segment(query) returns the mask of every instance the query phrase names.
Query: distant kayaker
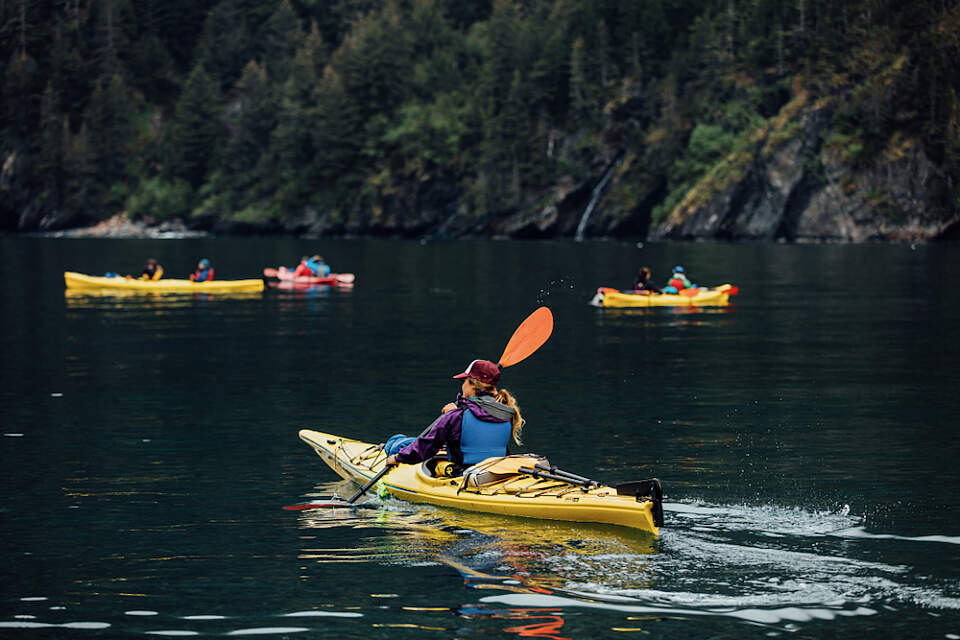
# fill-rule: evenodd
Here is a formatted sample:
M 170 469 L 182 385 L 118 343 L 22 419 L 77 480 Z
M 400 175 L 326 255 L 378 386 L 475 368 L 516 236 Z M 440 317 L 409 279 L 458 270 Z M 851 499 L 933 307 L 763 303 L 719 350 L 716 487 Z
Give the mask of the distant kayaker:
M 206 259 L 201 259 L 198 264 L 198 268 L 194 273 L 190 275 L 190 280 L 197 282 L 212 281 L 214 277 L 214 269 L 212 268 L 210 260 Z
M 656 288 L 650 281 L 651 277 L 651 270 L 647 267 L 642 267 L 638 272 L 633 287 L 635 291 L 649 291 L 657 293 L 661 293 L 660 289 Z
M 682 266 L 678 265 L 674 267 L 670 280 L 664 288 L 664 293 L 679 293 L 679 291 L 692 287 L 691 282 L 686 275 Z
M 315 277 L 327 277 L 331 271 L 330 267 L 324 262 L 322 256 L 315 254 L 306 262 L 306 266 L 310 269 Z
M 148 280 L 158 280 L 162 278 L 163 273 L 163 269 L 156 259 L 151 258 L 147 260 L 141 275 L 141 279 Z
M 307 256 L 303 256 L 300 262 L 294 271 L 293 274 L 294 277 L 313 277 L 314 274 L 312 270 L 308 265 L 309 258 Z
M 448 460 L 452 462 L 455 470 L 451 475 L 455 475 L 464 468 L 488 458 L 507 455 L 507 447 L 511 439 L 519 445 L 524 422 L 515 398 L 505 389 L 497 389 L 501 369 L 492 362 L 485 360 L 473 360 L 465 371 L 452 377 L 463 381 L 457 400 L 444 406 L 441 415 L 426 434 L 415 439 L 398 434 L 390 439 L 385 447 L 388 457 L 385 465 L 412 464 L 429 459 L 445 446 Z

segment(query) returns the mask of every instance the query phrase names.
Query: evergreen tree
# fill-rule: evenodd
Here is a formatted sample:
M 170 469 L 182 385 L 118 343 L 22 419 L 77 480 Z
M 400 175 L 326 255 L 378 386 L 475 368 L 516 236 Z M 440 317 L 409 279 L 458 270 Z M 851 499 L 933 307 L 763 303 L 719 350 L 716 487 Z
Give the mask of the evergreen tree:
M 316 38 L 307 38 L 303 46 L 298 50 L 290 68 L 290 72 L 278 96 L 276 112 L 276 125 L 271 132 L 268 150 L 262 158 L 258 171 L 260 182 L 255 190 L 259 197 L 275 193 L 275 205 L 282 210 L 301 205 L 307 197 L 308 189 L 305 177 L 316 153 L 311 128 L 314 108 L 313 93 L 318 83 L 316 66 L 323 53 L 317 48 L 321 45 Z
M 33 131 L 35 131 L 40 102 L 40 93 L 37 86 L 39 76 L 37 62 L 26 53 L 18 53 L 8 62 L 3 85 L 3 101 L 5 109 L 5 117 L 11 141 L 18 146 L 25 146 L 29 145 Z
M 197 188 L 214 166 L 218 148 L 224 133 L 220 118 L 220 95 L 216 81 L 209 76 L 202 66 L 198 65 L 191 72 L 176 105 L 175 114 L 164 137 L 165 159 L 164 171 L 167 176 L 181 178 Z
M 402 22 L 397 7 L 391 3 L 380 12 L 373 12 L 360 19 L 353 27 L 349 35 L 335 54 L 333 63 L 336 68 L 346 90 L 353 98 L 365 119 L 370 119 L 379 112 L 389 117 L 408 95 L 409 79 L 408 70 L 412 65 L 410 37 Z
M 96 168 L 96 189 L 106 194 L 113 184 L 124 182 L 127 178 L 128 148 L 134 134 L 134 104 L 129 90 L 119 73 L 98 83 L 85 113 L 85 122 L 88 128 L 89 148 L 93 163 Z
M 304 34 L 297 16 L 289 0 L 281 0 L 277 8 L 259 30 L 257 40 L 260 44 L 263 60 L 268 61 L 267 72 L 274 81 L 282 81 L 286 79 L 290 69 L 290 65 L 296 52 L 303 44 Z
M 318 188 L 329 189 L 341 182 L 347 183 L 356 169 L 355 163 L 358 162 L 362 131 L 360 124 L 362 120 L 354 102 L 348 94 L 340 76 L 332 66 L 328 66 L 314 94 L 316 107 L 311 124 L 312 139 L 316 152 L 311 163 L 314 182 Z
M 59 110 L 57 96 L 49 83 L 42 97 L 40 121 L 39 144 L 37 151 L 37 167 L 38 181 L 41 191 L 38 198 L 39 206 L 43 209 L 58 209 L 62 206 L 63 197 L 65 133 L 65 119 Z
M 276 122 L 276 108 L 265 68 L 255 61 L 250 61 L 244 69 L 243 75 L 235 88 L 236 99 L 231 118 L 232 134 L 226 148 L 222 167 L 225 176 L 224 185 L 237 203 L 241 203 L 257 178 L 255 171 L 259 162 L 268 149 L 272 132 Z
M 260 58 L 261 48 L 254 35 L 257 29 L 268 17 L 272 6 L 267 3 L 258 3 L 257 8 L 247 7 L 249 3 L 255 0 L 221 0 L 207 15 L 204 23 L 203 32 L 198 44 L 198 51 L 195 57 L 197 63 L 207 69 L 223 90 L 232 85 L 238 80 L 247 61 Z
M 98 219 L 101 206 L 102 189 L 99 188 L 96 163 L 90 141 L 87 125 L 83 124 L 79 132 L 68 141 L 68 149 L 65 159 L 65 174 L 64 207 L 73 217 L 79 223 Z

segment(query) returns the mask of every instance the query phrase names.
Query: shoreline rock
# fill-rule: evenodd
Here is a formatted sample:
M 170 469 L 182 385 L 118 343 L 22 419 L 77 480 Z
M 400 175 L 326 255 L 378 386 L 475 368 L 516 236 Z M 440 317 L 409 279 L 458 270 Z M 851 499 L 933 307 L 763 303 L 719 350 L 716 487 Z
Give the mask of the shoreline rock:
M 212 235 L 205 231 L 191 230 L 180 219 L 176 219 L 158 224 L 151 224 L 145 221 L 133 221 L 123 212 L 100 222 L 92 226 L 46 232 L 37 232 L 30 235 L 37 235 L 47 237 L 83 238 L 106 238 L 129 239 L 143 238 L 152 239 L 177 239 L 199 237 L 207 237 Z

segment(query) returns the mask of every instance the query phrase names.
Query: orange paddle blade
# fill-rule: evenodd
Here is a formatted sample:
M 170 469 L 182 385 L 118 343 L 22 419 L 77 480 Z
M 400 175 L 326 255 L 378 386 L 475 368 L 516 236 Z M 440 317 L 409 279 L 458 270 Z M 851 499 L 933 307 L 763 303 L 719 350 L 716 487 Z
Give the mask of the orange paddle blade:
M 553 317 L 550 309 L 544 306 L 537 309 L 521 323 L 512 336 L 499 360 L 499 364 L 503 367 L 510 366 L 519 362 L 528 357 L 547 341 L 553 331 Z
M 700 294 L 700 290 L 695 288 L 688 288 L 680 291 L 680 294 L 686 297 L 691 298 L 695 297 Z

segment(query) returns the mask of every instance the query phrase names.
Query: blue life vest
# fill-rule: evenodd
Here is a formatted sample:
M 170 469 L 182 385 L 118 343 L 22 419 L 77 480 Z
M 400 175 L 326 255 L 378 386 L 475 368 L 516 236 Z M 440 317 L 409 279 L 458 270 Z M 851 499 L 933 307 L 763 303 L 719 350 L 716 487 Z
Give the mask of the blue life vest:
M 460 443 L 464 465 L 472 465 L 490 457 L 505 456 L 512 431 L 512 421 L 496 422 L 485 422 L 479 419 L 470 411 L 466 410 L 463 414 Z

